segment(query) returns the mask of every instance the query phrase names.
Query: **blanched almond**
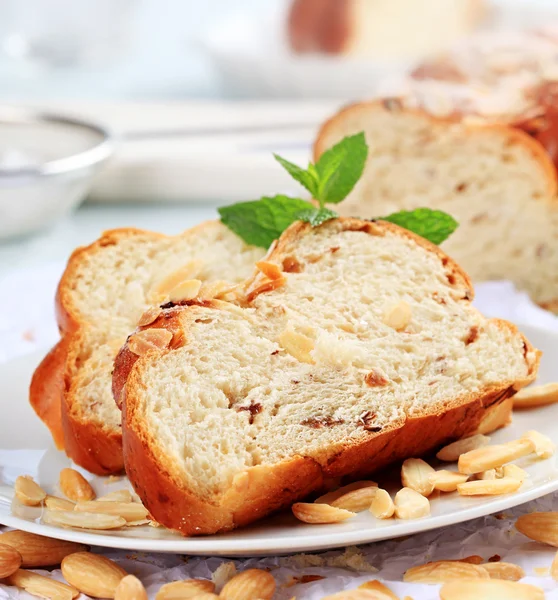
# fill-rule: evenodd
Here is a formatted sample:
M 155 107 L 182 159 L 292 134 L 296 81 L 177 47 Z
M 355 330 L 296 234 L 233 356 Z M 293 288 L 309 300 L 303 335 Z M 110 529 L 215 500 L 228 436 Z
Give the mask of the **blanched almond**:
M 97 513 L 93 513 L 73 511 L 66 511 L 58 510 L 54 511 L 46 510 L 42 517 L 43 522 L 48 524 L 61 526 L 62 527 L 79 528 L 99 530 L 105 530 L 116 529 L 126 525 L 126 520 L 119 516 Z
M 377 490 L 377 486 L 368 486 L 356 490 L 350 491 L 344 494 L 339 498 L 331 502 L 331 506 L 347 510 L 353 512 L 359 512 L 369 509 Z
M 517 491 L 521 485 L 521 481 L 511 478 L 501 478 L 503 479 L 469 481 L 458 485 L 457 488 L 460 495 L 466 496 L 489 495 L 498 495 L 510 493 Z
M 496 469 L 489 469 L 489 470 L 478 473 L 474 475 L 474 478 L 478 480 L 493 480 L 497 478 L 496 475 Z
M 518 480 L 522 483 L 527 477 L 527 472 L 523 469 L 516 465 L 512 463 L 503 467 L 503 477 L 510 477 Z
M 556 446 L 546 435 L 534 430 L 530 430 L 521 438 L 528 440 L 533 443 L 535 449 L 534 451 L 539 458 L 546 459 L 552 456 L 555 452 Z
M 75 506 L 75 503 L 69 500 L 53 496 L 46 496 L 45 503 L 46 507 L 52 510 L 73 510 Z
M 558 552 L 557 552 L 554 557 L 553 561 L 550 568 L 550 574 L 555 581 L 558 581 Z
M 356 513 L 334 507 L 328 504 L 308 503 L 295 503 L 292 507 L 292 511 L 296 518 L 306 523 L 317 524 L 324 524 L 341 522 L 351 517 L 355 516 Z
M 139 327 L 143 327 L 149 325 L 155 321 L 163 312 L 161 308 L 157 306 L 153 307 L 149 307 L 141 316 L 137 324 Z
M 278 336 L 278 342 L 283 349 L 289 354 L 299 361 L 310 364 L 314 364 L 314 361 L 310 353 L 314 348 L 314 344 L 313 340 L 302 334 L 290 329 L 286 329 Z
M 271 280 L 276 280 L 281 278 L 284 276 L 282 271 L 280 267 L 273 263 L 265 261 L 260 261 L 255 263 L 256 268 L 259 270 Z
M 67 555 L 85 550 L 87 546 L 73 542 L 55 539 L 17 530 L 11 530 L 0 535 L 0 544 L 8 545 L 15 549 L 22 557 L 22 567 L 27 567 L 32 568 L 58 565 Z
M 405 582 L 434 584 L 457 579 L 488 579 L 489 575 L 483 567 L 469 563 L 457 561 L 436 561 L 410 568 L 405 573 L 403 579 Z
M 126 575 L 120 582 L 116 588 L 114 596 L 115 600 L 149 600 L 145 588 L 139 579 L 133 575 Z
M 173 335 L 169 330 L 160 328 L 153 328 L 140 331 L 129 337 L 128 344 L 128 349 L 133 353 L 140 356 L 152 351 L 161 351 L 168 347 L 172 339 Z
M 108 515 L 115 515 L 123 518 L 127 521 L 137 521 L 146 519 L 148 514 L 147 510 L 142 504 L 130 502 L 96 501 L 91 501 L 87 502 L 78 502 L 74 509 L 76 512 L 101 513 Z
M 79 596 L 79 591 L 73 587 L 53 579 L 33 572 L 20 569 L 8 577 L 6 581 L 9 585 L 13 585 L 24 590 L 33 595 L 54 600 L 71 600 Z
M 477 473 L 501 466 L 514 460 L 532 453 L 534 450 L 534 445 L 532 441 L 525 439 L 520 439 L 505 444 L 488 446 L 469 451 L 459 457 L 458 465 L 458 469 L 461 473 L 468 474 L 472 474 Z
M 38 506 L 46 499 L 46 492 L 29 476 L 18 476 L 15 482 L 15 494 L 17 499 L 23 504 L 27 506 Z
M 275 592 L 276 586 L 275 580 L 269 572 L 258 569 L 249 569 L 240 573 L 227 582 L 221 591 L 219 597 L 223 600 L 271 600 Z
M 116 490 L 100 497 L 95 500 L 99 501 L 122 502 L 135 502 L 134 498 L 131 492 L 127 489 L 119 489 L 121 490 Z
M 524 388 L 517 393 L 513 398 L 513 405 L 514 409 L 523 409 L 539 407 L 551 404 L 558 402 L 558 382 L 554 382 L 543 385 Z
M 4 578 L 12 574 L 18 570 L 22 563 L 22 557 L 18 551 L 14 548 L 12 546 L 0 543 L 0 578 Z
M 315 503 L 327 504 L 331 504 L 340 497 L 350 492 L 364 488 L 371 487 L 377 488 L 379 486 L 376 482 L 368 480 L 364 480 L 360 481 L 354 482 L 331 491 L 319 497 L 315 501 Z
M 410 305 L 406 301 L 401 301 L 385 311 L 383 320 L 386 325 L 398 331 L 404 330 L 411 321 L 412 313 Z
M 430 504 L 427 498 L 426 498 L 414 490 L 413 489 L 404 487 L 396 493 L 394 500 L 396 517 L 400 519 L 415 519 L 424 517 L 430 515 Z
M 212 581 L 200 579 L 189 579 L 185 580 L 177 581 L 165 584 L 160 588 L 155 597 L 155 600 L 181 600 L 189 598 L 198 598 L 199 595 L 205 593 L 213 593 L 215 590 L 215 586 Z
M 86 479 L 76 470 L 69 468 L 65 468 L 60 473 L 59 479 L 60 487 L 66 497 L 75 502 L 85 500 L 91 500 L 95 499 L 95 493 L 92 487 Z
M 360 585 L 358 589 L 370 590 L 380 592 L 392 600 L 399 600 L 399 597 L 393 592 L 384 584 L 378 580 L 371 580 Z
M 385 489 L 378 488 L 375 493 L 369 508 L 370 512 L 377 518 L 382 519 L 387 519 L 392 517 L 395 512 L 395 505 L 389 493 Z
M 194 299 L 198 294 L 201 288 L 202 282 L 198 279 L 189 279 L 191 280 L 186 280 L 180 283 L 169 292 L 169 300 L 174 303 L 177 303 Z
M 401 476 L 402 484 L 406 487 L 413 489 L 427 498 L 432 492 L 434 488 L 433 484 L 430 479 L 431 474 L 434 473 L 434 469 L 422 459 L 410 458 L 403 462 L 401 470 Z
M 437 458 L 445 462 L 454 462 L 458 460 L 461 455 L 485 446 L 490 442 L 490 438 L 487 436 L 479 434 L 458 440 L 442 448 L 436 455 Z
M 62 562 L 61 567 L 62 573 L 66 581 L 83 593 L 98 598 L 114 598 L 117 587 L 127 574 L 120 566 L 106 557 L 88 552 L 81 552 L 67 556 Z
M 515 524 L 516 529 L 528 537 L 536 541 L 548 544 L 558 548 L 558 512 L 534 512 L 518 518 Z
M 482 565 L 492 579 L 499 579 L 513 581 L 517 581 L 525 577 L 525 571 L 518 565 L 512 563 L 502 562 L 489 562 Z
M 507 581 L 488 579 L 490 580 L 482 580 L 452 581 L 444 584 L 440 591 L 440 600 L 544 600 L 544 591 L 540 588 L 536 586 Z
M 430 479 L 433 485 L 434 489 L 446 492 L 452 492 L 457 490 L 457 485 L 466 482 L 469 476 L 455 471 L 445 470 L 440 470 L 430 474 Z

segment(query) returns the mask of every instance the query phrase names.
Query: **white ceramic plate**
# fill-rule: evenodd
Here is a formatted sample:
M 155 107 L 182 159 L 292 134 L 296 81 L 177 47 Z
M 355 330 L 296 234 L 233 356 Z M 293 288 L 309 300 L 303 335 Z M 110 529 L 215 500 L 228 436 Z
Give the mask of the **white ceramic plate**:
M 28 405 L 27 390 L 31 374 L 40 357 L 32 356 L 0 365 L 2 416 L 0 420 L 0 523 L 35 533 L 93 545 L 158 552 L 169 552 L 196 555 L 255 556 L 327 549 L 403 536 L 460 522 L 497 512 L 534 499 L 558 489 L 558 471 L 556 457 L 543 461 L 527 459 L 518 463 L 528 471 L 529 477 L 518 493 L 497 497 L 466 498 L 448 494 L 432 501 L 431 517 L 412 521 L 376 520 L 366 511 L 340 525 L 308 525 L 298 522 L 289 514 L 278 515 L 253 526 L 222 535 L 186 539 L 163 529 L 145 526 L 110 532 L 79 531 L 54 527 L 40 523 L 41 509 L 25 508 L 13 502 L 13 484 L 17 475 L 32 474 L 48 492 L 55 493 L 59 469 L 69 465 L 68 458 L 54 449 L 47 431 Z M 513 425 L 493 435 L 493 442 L 513 440 L 529 429 L 536 429 L 554 438 L 558 439 L 558 405 L 516 413 Z M 536 346 L 544 351 L 539 380 L 543 383 L 558 379 L 558 335 L 525 326 L 523 330 Z M 88 475 L 99 495 L 129 485 L 125 479 L 118 481 Z

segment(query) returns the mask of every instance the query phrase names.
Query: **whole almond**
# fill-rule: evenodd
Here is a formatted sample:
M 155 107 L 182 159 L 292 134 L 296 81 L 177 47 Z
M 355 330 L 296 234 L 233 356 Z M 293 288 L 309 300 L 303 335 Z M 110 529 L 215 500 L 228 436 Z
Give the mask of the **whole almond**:
M 165 584 L 160 588 L 155 597 L 156 600 L 181 600 L 189 598 L 197 598 L 200 594 L 207 593 L 213 593 L 215 590 L 215 586 L 212 581 L 201 579 L 189 579 L 187 580 L 177 581 Z
M 0 535 L 0 544 L 10 546 L 16 550 L 21 556 L 22 560 L 21 566 L 32 568 L 59 565 L 66 556 L 73 553 L 83 551 L 88 548 L 81 544 L 42 536 L 18 530 L 12 530 L 4 533 Z
M 22 563 L 22 558 L 20 554 L 16 549 L 9 545 L 0 543 L 0 579 L 9 576 L 19 569 Z
M 543 590 L 536 586 L 507 581 L 488 579 L 490 580 L 480 580 L 452 581 L 444 584 L 440 591 L 440 600 L 544 600 L 545 596 Z
M 49 496 L 48 494 L 45 500 L 45 505 L 48 509 L 55 510 L 73 510 L 75 506 L 75 503 L 69 500 L 61 498 L 54 496 Z
M 353 512 L 358 512 L 368 510 L 378 489 L 376 486 L 369 486 L 354 490 L 346 493 L 332 502 L 331 505 L 332 506 Z
M 436 455 L 437 458 L 445 462 L 454 462 L 458 460 L 461 455 L 476 449 L 486 446 L 490 442 L 490 438 L 487 436 L 479 434 L 458 440 L 442 448 Z
M 430 504 L 427 498 L 426 498 L 414 490 L 413 489 L 404 487 L 396 493 L 394 500 L 396 517 L 400 519 L 415 519 L 424 517 L 430 515 Z
M 446 470 L 440 470 L 430 474 L 430 479 L 434 488 L 443 492 L 452 492 L 457 490 L 457 485 L 466 482 L 469 476 L 454 471 Z
M 110 515 L 120 516 L 127 521 L 131 521 L 146 520 L 148 513 L 147 509 L 142 504 L 130 502 L 124 502 L 108 501 L 98 501 L 78 502 L 73 510 L 80 512 L 99 513 Z
M 69 468 L 65 468 L 60 473 L 60 487 L 65 496 L 74 502 L 86 500 L 91 500 L 95 499 L 95 492 L 87 480 L 76 470 Z
M 389 493 L 385 489 L 378 488 L 374 496 L 370 505 L 369 510 L 376 518 L 383 519 L 389 519 L 395 514 L 395 505 Z
M 460 495 L 466 496 L 489 495 L 498 495 L 512 493 L 518 490 L 521 485 L 521 481 L 511 478 L 501 478 L 503 479 L 469 481 L 458 485 L 457 488 Z
M 79 511 L 46 510 L 43 514 L 42 521 L 47 524 L 56 525 L 63 527 L 87 529 L 100 530 L 107 530 L 120 528 L 126 525 L 126 520 L 122 517 L 113 515 L 98 513 L 79 512 Z
M 139 579 L 133 575 L 127 575 L 122 578 L 119 584 L 117 585 L 114 596 L 115 600 L 149 600 L 145 588 Z
M 544 543 L 558 548 L 558 512 L 534 512 L 518 518 L 515 524 L 516 529 L 528 537 L 536 541 Z
M 558 552 L 557 552 L 554 557 L 553 561 L 550 568 L 550 573 L 552 577 L 555 581 L 558 581 Z
M 221 591 L 219 597 L 223 600 L 271 600 L 275 592 L 276 586 L 274 578 L 269 572 L 258 569 L 249 569 L 240 573 L 227 582 Z
M 410 305 L 406 301 L 401 301 L 385 311 L 383 321 L 386 325 L 398 331 L 404 330 L 411 321 L 412 313 Z
M 457 561 L 436 561 L 410 568 L 405 573 L 403 579 L 405 582 L 434 584 L 457 579 L 488 579 L 490 574 L 482 567 L 474 564 Z
M 554 382 L 543 385 L 524 388 L 517 393 L 513 398 L 513 409 L 523 409 L 539 407 L 558 402 L 558 382 Z
M 33 572 L 19 569 L 5 580 L 9 585 L 13 585 L 26 591 L 33 595 L 54 600 L 71 600 L 79 596 L 79 590 L 70 585 L 63 583 L 51 578 Z
M 399 600 L 398 596 L 393 592 L 384 584 L 378 580 L 371 580 L 360 585 L 358 589 L 370 590 L 380 592 L 385 595 L 392 600 Z
M 482 447 L 463 454 L 459 457 L 458 466 L 459 472 L 466 474 L 472 474 L 503 466 L 503 465 L 535 451 L 534 443 L 530 440 L 526 439 L 520 439 L 505 444 Z
M 315 524 L 328 524 L 341 522 L 356 515 L 354 512 L 349 511 L 326 504 L 310 503 L 295 503 L 292 507 L 292 511 L 296 518 L 306 523 Z
M 546 459 L 552 456 L 556 450 L 556 446 L 550 438 L 539 432 L 534 430 L 530 430 L 521 438 L 531 441 L 534 445 L 536 455 L 540 458 Z
M 500 562 L 490 562 L 482 564 L 482 566 L 488 573 L 491 579 L 499 579 L 513 581 L 518 581 L 524 577 L 525 577 L 525 571 L 518 565 L 512 563 Z
M 315 501 L 315 503 L 326 504 L 331 504 L 342 496 L 350 492 L 364 488 L 371 487 L 377 488 L 378 484 L 375 482 L 370 480 L 360 480 L 362 481 L 357 481 L 328 492 L 319 497 Z
M 38 506 L 46 499 L 46 492 L 29 476 L 18 476 L 15 482 L 15 486 L 14 486 L 16 498 L 23 504 L 27 506 Z
M 66 581 L 83 593 L 96 598 L 114 598 L 118 585 L 127 574 L 121 567 L 106 557 L 86 552 L 78 552 L 65 557 L 61 564 L 62 573 Z
M 432 492 L 434 488 L 433 484 L 430 479 L 431 474 L 434 473 L 434 469 L 422 459 L 412 458 L 405 460 L 402 465 L 401 472 L 401 478 L 403 486 L 413 489 L 427 498 Z

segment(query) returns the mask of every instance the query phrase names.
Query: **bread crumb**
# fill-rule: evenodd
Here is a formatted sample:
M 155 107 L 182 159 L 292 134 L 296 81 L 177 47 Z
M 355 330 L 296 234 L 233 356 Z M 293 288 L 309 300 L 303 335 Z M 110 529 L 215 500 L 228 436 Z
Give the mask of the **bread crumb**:
M 550 571 L 549 567 L 536 567 L 532 570 L 537 576 L 544 577 L 549 575 Z
M 211 577 L 212 582 L 215 584 L 216 590 L 219 593 L 226 583 L 236 575 L 236 568 L 235 563 L 231 561 L 231 562 L 222 563 L 213 573 Z
M 309 554 L 299 554 L 288 557 L 281 560 L 282 566 L 289 566 L 298 568 L 317 567 L 325 566 L 330 567 L 347 568 L 357 571 L 373 573 L 379 571 L 366 558 L 362 553 L 359 548 L 353 546 L 346 549 L 342 554 L 335 556 L 324 556 Z
M 22 334 L 22 338 L 26 341 L 30 342 L 34 342 L 36 339 L 35 332 L 32 330 L 25 330 Z

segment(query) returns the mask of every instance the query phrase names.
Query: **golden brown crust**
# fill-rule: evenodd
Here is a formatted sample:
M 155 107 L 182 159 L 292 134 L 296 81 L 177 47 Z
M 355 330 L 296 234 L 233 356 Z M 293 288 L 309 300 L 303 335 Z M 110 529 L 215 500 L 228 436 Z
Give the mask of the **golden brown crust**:
M 186 535 L 211 534 L 249 523 L 304 497 L 322 486 L 325 479 L 345 476 L 358 477 L 378 470 L 398 460 L 427 453 L 452 440 L 475 432 L 484 425 L 492 430 L 502 426 L 509 417 L 511 403 L 507 400 L 519 389 L 534 378 L 540 354 L 524 339 L 526 361 L 530 371 L 522 381 L 507 382 L 452 400 L 448 407 L 435 414 L 407 418 L 378 433 L 366 432 L 366 439 L 347 441 L 341 450 L 333 455 L 324 454 L 314 458 L 298 456 L 271 466 L 256 466 L 236 475 L 229 490 L 219 498 L 219 504 L 211 504 L 188 490 L 151 435 L 136 401 L 144 385 L 141 376 L 142 366 L 153 360 L 153 352 L 132 361 L 123 356 L 116 368 L 115 377 L 121 385 L 127 374 L 123 407 L 123 435 L 126 470 L 131 481 L 142 500 L 157 521 Z M 412 233 L 386 222 L 373 223 L 351 218 L 339 218 L 338 223 L 341 230 L 360 230 L 376 236 L 390 231 L 413 240 L 439 257 L 453 276 L 455 285 L 465 291 L 470 290 L 470 281 L 461 268 L 438 248 Z M 173 342 L 177 347 L 185 343 L 189 322 L 197 316 L 195 311 L 204 310 L 195 306 L 171 308 L 151 326 L 167 328 L 173 332 Z M 284 234 L 268 255 L 268 260 L 281 262 L 283 252 L 295 240 L 311 230 L 309 224 L 295 223 Z M 496 323 L 516 335 L 518 329 L 506 322 Z M 223 304 L 213 300 L 208 306 L 223 309 Z M 257 284 L 262 274 L 256 274 L 251 284 Z M 468 294 L 462 301 L 471 300 Z

